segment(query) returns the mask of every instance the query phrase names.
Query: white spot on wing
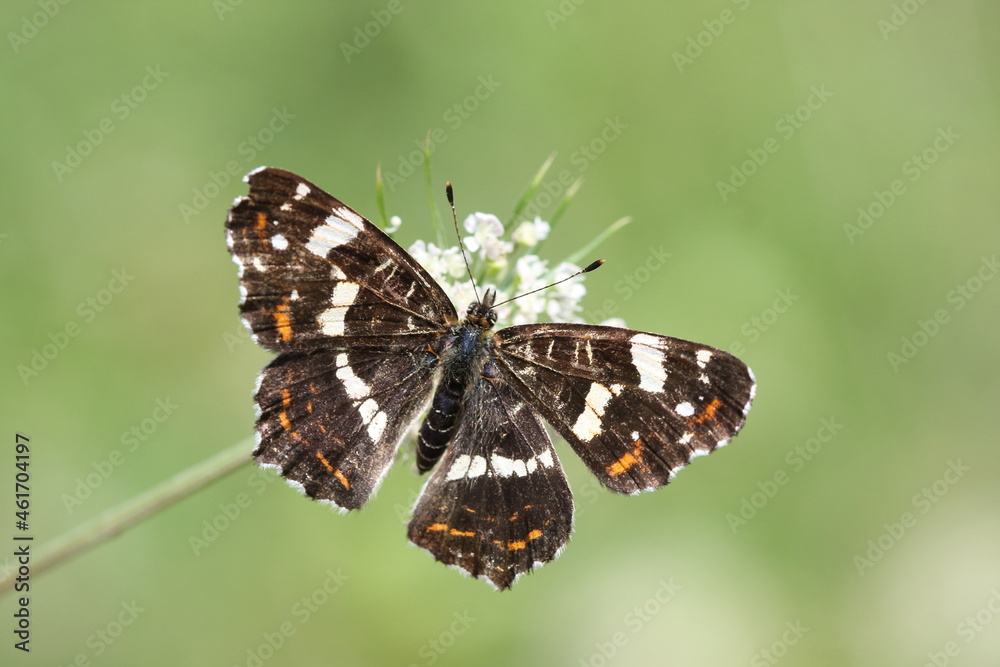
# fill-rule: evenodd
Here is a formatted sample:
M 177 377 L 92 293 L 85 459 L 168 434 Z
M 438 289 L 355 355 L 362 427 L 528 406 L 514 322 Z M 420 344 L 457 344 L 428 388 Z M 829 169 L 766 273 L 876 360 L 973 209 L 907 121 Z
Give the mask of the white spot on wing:
M 330 300 L 331 307 L 348 307 L 354 304 L 355 300 L 360 288 L 359 284 L 352 282 L 340 282 L 335 285 Z
M 345 316 L 348 309 L 353 304 L 360 287 L 357 283 L 347 282 L 340 282 L 335 285 L 330 301 L 332 307 L 322 312 L 317 319 L 318 323 L 325 335 L 336 336 L 345 335 Z
M 349 510 L 346 508 L 339 505 L 332 500 L 328 499 L 315 499 L 320 504 L 328 505 L 332 509 L 336 511 L 341 514 L 346 514 Z
M 244 182 L 249 182 L 250 177 L 266 169 L 267 167 L 262 165 L 252 170 L 243 178 Z
M 334 213 L 339 217 L 355 227 L 359 232 L 363 227 L 364 220 L 358 215 L 345 207 L 341 207 L 333 210 Z
M 452 481 L 464 478 L 471 464 L 472 459 L 469 455 L 464 454 L 457 457 L 453 463 L 446 476 L 446 481 Z
M 348 243 L 357 236 L 361 229 L 360 223 L 355 224 L 350 221 L 332 215 L 327 217 L 325 223 L 315 228 L 306 246 L 308 250 L 321 257 L 325 258 L 330 250 Z
M 355 375 L 352 368 L 345 364 L 336 371 L 336 376 L 343 382 L 346 394 L 351 399 L 357 401 L 370 395 L 370 388 L 362 379 Z M 340 354 L 338 359 L 343 356 L 346 364 L 346 354 Z M 363 420 L 367 423 L 368 419 Z
M 551 449 L 541 454 L 536 457 L 538 461 L 543 467 L 550 468 L 554 466 L 553 454 Z
M 678 440 L 679 444 L 685 445 L 690 442 L 693 436 L 693 432 L 687 432 Z
M 713 355 L 712 351 L 706 349 L 702 349 L 697 351 L 696 355 L 697 361 L 698 366 L 703 369 L 707 366 Z
M 756 390 L 756 386 L 755 377 L 751 369 L 747 368 L 748 373 L 751 380 L 754 384 L 751 385 L 749 397 L 747 402 L 742 411 L 744 416 L 747 415 L 751 407 L 752 402 L 755 396 Z
M 266 272 L 266 267 L 263 263 L 260 257 L 254 257 L 252 261 L 253 266 L 260 272 Z
M 387 423 L 387 417 L 385 413 L 380 411 L 374 417 L 368 427 L 368 432 L 369 436 L 373 442 L 379 442 Z
M 593 382 L 585 400 L 584 409 L 578 417 L 572 429 L 573 433 L 582 441 L 588 442 L 601 433 L 603 428 L 601 418 L 612 396 L 612 392 L 599 383 Z
M 491 458 L 491 466 L 497 475 L 504 478 L 509 477 L 514 473 L 514 460 L 495 454 Z
M 280 234 L 275 234 L 271 239 L 271 243 L 274 248 L 278 250 L 284 250 L 288 248 L 288 241 L 284 236 Z
M 470 463 L 467 474 L 468 479 L 474 478 L 484 475 L 487 469 L 487 463 L 485 458 L 481 456 L 475 456 Z
M 648 334 L 637 334 L 630 339 L 632 360 L 633 365 L 640 376 L 640 388 L 651 393 L 663 392 L 666 373 L 664 366 L 665 356 L 660 346 L 660 341 L 655 337 Z
M 366 424 L 370 424 L 375 416 L 379 413 L 379 405 L 372 399 L 370 398 L 361 403 L 358 409 L 364 423 Z
M 301 200 L 309 194 L 311 190 L 307 185 L 303 183 L 299 183 L 296 188 L 296 194 L 292 197 L 296 200 Z
M 678 404 L 675 408 L 675 412 L 679 415 L 685 417 L 689 417 L 693 415 L 695 411 L 691 403 L 687 402 L 683 402 Z

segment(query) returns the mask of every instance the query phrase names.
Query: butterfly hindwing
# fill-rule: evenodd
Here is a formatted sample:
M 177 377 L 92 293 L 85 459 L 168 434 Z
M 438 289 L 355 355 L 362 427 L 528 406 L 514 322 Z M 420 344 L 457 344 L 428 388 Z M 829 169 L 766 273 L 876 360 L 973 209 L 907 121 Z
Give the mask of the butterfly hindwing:
M 470 389 L 455 435 L 418 499 L 409 528 L 409 541 L 430 551 L 437 560 L 488 580 L 499 589 L 509 588 L 517 577 L 556 557 L 566 543 L 571 529 L 573 508 L 570 489 L 542 423 L 517 392 L 488 366 Z
M 261 465 L 276 467 L 284 477 L 312 498 L 328 502 L 343 510 L 360 508 L 376 490 L 392 459 L 405 430 L 424 407 L 431 390 L 436 357 L 430 350 L 416 351 L 353 348 L 349 350 L 324 349 L 280 355 L 264 369 L 255 398 L 260 410 L 257 431 L 260 441 L 253 454 Z
M 546 418 L 604 484 L 615 491 L 626 493 L 657 489 L 670 481 L 690 460 L 727 444 L 743 425 L 756 387 L 750 369 L 735 357 L 721 350 L 679 339 L 625 329 L 574 324 L 537 324 L 511 327 L 498 332 L 493 340 L 498 349 L 498 368 L 525 399 Z
M 372 223 L 310 182 L 285 170 L 263 167 L 248 174 L 249 194 L 236 200 L 227 219 L 227 243 L 240 270 L 241 314 L 260 345 L 275 351 L 299 350 L 309 346 L 329 346 L 334 338 L 342 344 L 407 344 L 405 339 L 443 333 L 445 327 L 458 321 L 455 309 L 441 288 L 414 259 Z

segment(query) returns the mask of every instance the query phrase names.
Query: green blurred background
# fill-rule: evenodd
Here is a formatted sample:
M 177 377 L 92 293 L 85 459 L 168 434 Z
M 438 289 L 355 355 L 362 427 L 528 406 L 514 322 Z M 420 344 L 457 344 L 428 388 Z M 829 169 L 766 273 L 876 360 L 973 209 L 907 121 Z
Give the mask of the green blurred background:
M 985 665 L 1000 655 L 1000 536 L 997 434 L 998 203 L 1000 7 L 994 2 L 795 3 L 742 0 L 684 4 L 571 2 L 524 3 L 313 2 L 79 3 L 15 0 L 0 9 L 3 27 L 0 258 L 3 271 L 0 553 L 12 552 L 14 433 L 31 436 L 35 547 L 251 435 L 253 378 L 269 356 L 246 339 L 237 315 L 237 275 L 224 244 L 223 222 L 245 172 L 261 164 L 291 168 L 373 217 L 375 165 L 397 177 L 386 190 L 390 212 L 404 216 L 402 243 L 430 235 L 423 173 L 406 167 L 428 130 L 440 130 L 433 155 L 436 195 L 445 178 L 455 182 L 460 213 L 486 210 L 505 217 L 546 155 L 559 151 L 545 188 L 561 197 L 560 173 L 587 180 L 544 251 L 560 260 L 623 214 L 636 220 L 600 249 L 607 266 L 588 277 L 585 310 L 598 321 L 606 299 L 631 326 L 735 350 L 755 369 L 760 388 L 746 428 L 731 447 L 695 464 L 661 492 L 626 498 L 603 491 L 563 443 L 558 445 L 578 507 L 574 537 L 564 555 L 501 595 L 436 563 L 405 540 L 406 511 L 420 486 L 407 451 L 364 512 L 339 517 L 249 465 L 119 537 L 33 580 L 31 654 L 13 649 L 14 596 L 0 599 L 0 663 L 15 665 L 773 665 Z M 654 252 L 671 255 L 658 271 L 642 268 Z

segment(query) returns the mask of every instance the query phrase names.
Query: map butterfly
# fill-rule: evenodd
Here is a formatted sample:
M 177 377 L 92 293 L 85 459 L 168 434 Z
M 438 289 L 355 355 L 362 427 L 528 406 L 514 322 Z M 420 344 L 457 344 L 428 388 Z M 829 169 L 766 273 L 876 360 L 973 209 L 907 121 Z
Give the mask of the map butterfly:
M 255 399 L 259 412 L 253 456 L 262 467 L 272 467 L 305 495 L 343 511 L 361 508 L 377 490 L 411 424 L 430 407 L 417 436 L 417 469 L 431 474 L 416 503 L 408 529 L 409 539 L 441 561 L 506 590 L 523 574 L 557 557 L 570 537 L 573 513 L 572 495 L 542 420 L 548 422 L 606 487 L 628 495 L 666 485 L 690 461 L 727 444 L 743 425 L 756 389 L 752 371 L 732 354 L 700 344 L 624 328 L 562 323 L 529 324 L 494 330 L 496 292 L 491 288 L 460 317 L 440 285 L 407 252 L 372 223 L 312 183 L 288 171 L 262 167 L 248 173 L 249 195 L 236 199 L 227 219 L 227 243 L 239 268 L 242 318 L 257 344 L 278 354 L 260 374 Z

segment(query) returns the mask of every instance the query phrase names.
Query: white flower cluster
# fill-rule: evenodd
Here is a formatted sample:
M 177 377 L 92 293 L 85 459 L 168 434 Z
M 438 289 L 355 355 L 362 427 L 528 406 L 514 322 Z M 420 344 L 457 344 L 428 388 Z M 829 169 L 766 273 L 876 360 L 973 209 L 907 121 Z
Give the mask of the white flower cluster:
M 490 285 L 496 289 L 498 302 L 539 289 L 579 271 L 580 267 L 564 261 L 554 267 L 532 251 L 549 236 L 551 225 L 540 218 L 519 223 L 506 238 L 504 224 L 494 215 L 477 212 L 467 217 L 462 224 L 467 234 L 464 244 L 475 281 L 481 296 Z M 545 321 L 580 322 L 580 302 L 587 291 L 580 277 L 512 301 L 497 308 L 499 321 L 505 326 Z M 442 286 L 462 316 L 467 306 L 475 300 L 475 293 L 467 273 L 459 247 L 439 248 L 434 244 L 418 240 L 411 245 L 409 252 Z

